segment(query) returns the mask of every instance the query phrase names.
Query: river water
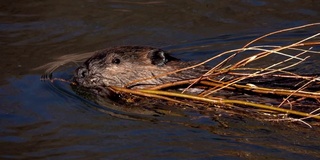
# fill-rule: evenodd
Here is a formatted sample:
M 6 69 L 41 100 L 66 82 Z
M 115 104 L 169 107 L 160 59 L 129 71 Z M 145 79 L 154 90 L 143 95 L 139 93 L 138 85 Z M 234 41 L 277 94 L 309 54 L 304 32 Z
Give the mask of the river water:
M 82 53 L 119 45 L 148 45 L 174 51 L 174 56 L 184 60 L 203 60 L 223 51 L 238 48 L 255 38 L 272 31 L 320 21 L 320 2 L 313 0 L 226 0 L 222 1 L 190 0 L 179 1 L 157 0 L 153 1 L 89 0 L 68 1 L 64 0 L 17 0 L 7 1 L 1 0 L 0 7 L 0 121 L 0 159 L 320 159 L 320 142 L 318 127 L 311 128 L 300 124 L 298 128 L 294 125 L 271 122 L 264 122 L 236 116 L 225 119 L 229 127 L 224 127 L 207 117 L 195 114 L 193 118 L 177 118 L 173 116 L 162 117 L 159 121 L 148 120 L 128 119 L 121 116 L 116 116 L 112 110 L 101 111 L 101 107 L 76 95 L 67 84 L 52 84 L 40 81 L 40 77 L 45 71 L 33 69 L 51 62 L 61 56 L 73 53 Z M 285 35 L 279 39 L 299 40 L 320 31 L 317 27 L 311 30 Z M 72 71 L 67 69 L 57 73 L 56 76 L 70 76 Z M 314 64 L 320 64 L 320 59 L 315 59 Z M 211 46 L 204 49 L 201 47 L 209 44 Z M 308 70 L 318 69 L 315 65 Z M 178 50 L 189 47 L 193 49 Z

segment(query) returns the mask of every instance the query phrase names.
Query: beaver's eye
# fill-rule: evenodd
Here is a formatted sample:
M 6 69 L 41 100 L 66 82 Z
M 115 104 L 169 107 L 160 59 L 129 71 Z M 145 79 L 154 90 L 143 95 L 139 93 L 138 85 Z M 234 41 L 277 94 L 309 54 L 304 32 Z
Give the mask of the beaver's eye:
M 120 59 L 116 58 L 115 57 L 112 61 L 113 64 L 119 64 L 120 63 Z

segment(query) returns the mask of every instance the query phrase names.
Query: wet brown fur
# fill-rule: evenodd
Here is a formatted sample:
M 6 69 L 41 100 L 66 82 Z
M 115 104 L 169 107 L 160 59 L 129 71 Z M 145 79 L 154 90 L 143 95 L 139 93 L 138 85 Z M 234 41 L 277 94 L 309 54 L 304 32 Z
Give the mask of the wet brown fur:
M 147 77 L 152 77 L 186 67 L 190 66 L 195 63 L 185 62 L 181 61 L 171 56 L 163 50 L 151 47 L 137 46 L 120 46 L 99 51 L 96 53 L 75 70 L 74 81 L 81 86 L 87 87 L 89 88 L 99 86 L 118 86 L 123 87 L 135 80 L 149 78 Z M 189 70 L 186 72 L 182 72 L 168 75 L 163 77 L 146 80 L 133 85 L 132 88 L 143 88 L 151 86 L 180 80 L 184 80 L 198 77 L 208 69 L 203 66 L 193 70 Z

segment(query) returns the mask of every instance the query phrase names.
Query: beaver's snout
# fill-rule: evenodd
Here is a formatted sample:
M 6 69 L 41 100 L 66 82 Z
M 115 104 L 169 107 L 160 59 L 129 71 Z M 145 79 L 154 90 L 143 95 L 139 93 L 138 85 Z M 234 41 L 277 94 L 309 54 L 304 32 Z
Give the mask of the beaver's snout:
M 86 87 L 90 87 L 102 84 L 100 74 L 97 74 L 91 71 L 84 65 L 82 65 L 75 70 L 74 75 L 73 81 L 77 83 L 76 84 Z
M 77 68 L 74 73 L 74 82 L 76 82 L 78 84 L 83 84 L 83 83 L 85 79 L 88 75 L 88 69 L 85 67 L 81 66 Z
M 85 78 L 88 74 L 88 69 L 86 67 L 80 66 L 80 67 L 76 69 L 75 74 L 74 76 L 78 78 Z

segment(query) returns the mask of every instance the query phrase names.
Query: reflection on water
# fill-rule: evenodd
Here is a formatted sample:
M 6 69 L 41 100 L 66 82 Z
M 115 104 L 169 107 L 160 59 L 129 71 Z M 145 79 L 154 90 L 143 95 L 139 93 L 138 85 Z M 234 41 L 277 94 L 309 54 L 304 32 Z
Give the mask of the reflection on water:
M 53 61 L 57 57 L 71 53 L 92 51 L 116 45 L 150 45 L 163 48 L 174 52 L 175 56 L 185 60 L 202 60 L 223 51 L 237 48 L 260 35 L 276 30 L 318 21 L 320 3 L 313 1 L 292 0 L 288 1 L 261 0 L 217 1 L 142 1 L 136 2 L 112 0 L 107 1 L 91 0 L 74 1 L 50 0 L 41 1 L 27 0 L 25 1 L 3 1 L 0 5 L 0 72 L 0 154 L 1 158 L 31 159 L 38 158 L 51 158 L 60 159 L 81 158 L 85 159 L 110 158 L 124 159 L 144 157 L 149 159 L 168 158 L 197 158 L 270 159 L 314 159 L 319 158 L 319 146 L 318 129 L 301 126 L 256 121 L 241 117 L 223 117 L 222 121 L 227 122 L 229 127 L 225 127 L 208 117 L 192 112 L 192 117 L 176 116 L 146 116 L 141 119 L 128 119 L 121 113 L 95 104 L 82 98 L 74 93 L 66 83 L 56 82 L 52 84 L 40 81 L 40 76 L 44 71 L 35 71 L 31 69 Z M 309 30 L 277 36 L 274 41 L 281 39 L 284 44 L 286 40 L 299 40 L 319 31 L 317 27 Z M 318 61 L 316 57 L 309 65 L 299 70 L 316 72 Z M 70 77 L 71 72 L 63 70 L 57 76 Z M 211 47 L 204 48 L 207 44 Z

